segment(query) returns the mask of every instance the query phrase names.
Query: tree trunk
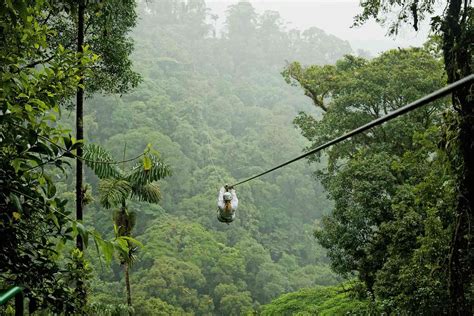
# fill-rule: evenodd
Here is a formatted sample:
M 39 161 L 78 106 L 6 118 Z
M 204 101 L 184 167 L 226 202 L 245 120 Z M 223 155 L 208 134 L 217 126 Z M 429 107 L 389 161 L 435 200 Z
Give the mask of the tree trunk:
M 448 282 L 450 301 L 450 315 L 470 315 L 472 311 L 472 305 L 466 297 L 469 292 L 469 288 L 472 281 L 472 266 L 471 241 L 472 211 L 474 207 L 474 187 L 471 183 L 474 176 L 474 103 L 470 93 L 470 87 L 467 86 L 454 92 L 452 96 L 453 105 L 458 114 L 458 130 L 459 152 L 453 153 L 452 165 L 457 174 L 457 203 L 455 213 L 455 220 L 450 248 L 448 273 L 449 277 Z M 448 77 L 448 84 L 458 80 L 472 73 L 471 57 L 472 37 L 468 32 L 469 17 L 467 11 L 469 5 L 460 0 L 451 0 L 447 8 L 446 17 L 442 27 L 443 37 L 443 47 L 445 66 Z
M 129 271 L 129 264 L 126 260 L 124 263 L 125 279 L 127 295 L 127 304 L 130 306 L 132 306 L 131 292 L 130 284 Z
M 118 232 L 119 236 L 130 236 L 130 230 L 131 230 L 129 218 L 127 212 L 126 202 L 122 200 L 122 204 L 120 210 L 120 214 L 116 221 L 116 225 L 118 226 Z M 132 306 L 131 290 L 130 283 L 130 259 L 128 256 L 123 258 L 122 263 L 124 267 L 125 279 L 126 288 L 127 302 L 127 306 Z M 130 244 L 129 246 L 129 252 L 130 250 Z
M 80 221 L 83 219 L 83 193 L 84 195 L 83 186 L 83 166 L 81 158 L 83 154 L 82 143 L 77 147 L 76 170 L 76 219 Z M 80 74 L 81 78 L 79 82 L 80 86 L 77 88 L 76 99 L 76 138 L 78 141 L 83 139 L 83 108 L 84 90 L 82 86 L 84 83 L 84 77 L 82 69 L 80 69 Z M 78 7 L 77 51 L 80 56 L 83 52 L 84 36 L 84 15 L 85 7 L 84 0 L 80 0 Z M 84 283 L 82 279 L 77 279 L 76 294 L 84 303 L 86 300 L 86 291 Z M 79 233 L 76 240 L 76 246 L 80 251 L 84 251 L 84 243 L 81 235 Z
M 83 220 L 83 165 L 81 158 L 83 153 L 82 143 L 77 147 L 76 170 L 76 220 Z M 82 69 L 80 73 L 81 78 L 79 84 L 81 85 L 77 88 L 76 99 L 76 138 L 78 141 L 83 140 L 83 112 L 84 90 L 82 86 L 85 83 Z M 80 0 L 78 8 L 78 26 L 77 51 L 79 54 L 83 54 L 84 34 L 84 13 L 85 9 L 84 0 Z M 76 245 L 79 250 L 83 251 L 83 242 L 82 238 L 79 234 L 76 241 Z
M 471 182 L 474 177 L 474 145 L 473 141 L 474 137 L 474 102 L 468 100 L 464 98 L 459 115 L 459 153 L 457 153 L 462 160 L 458 163 L 454 162 L 458 168 L 458 174 L 457 203 L 455 213 L 455 220 L 452 237 L 449 258 L 449 291 L 451 303 L 450 315 L 471 315 L 472 309 L 472 305 L 467 298 L 470 285 L 473 279 L 472 269 L 473 269 L 471 242 L 472 234 L 469 227 L 473 227 L 473 213 L 474 187 Z M 458 96 L 463 92 L 454 94 L 453 98 L 462 99 Z

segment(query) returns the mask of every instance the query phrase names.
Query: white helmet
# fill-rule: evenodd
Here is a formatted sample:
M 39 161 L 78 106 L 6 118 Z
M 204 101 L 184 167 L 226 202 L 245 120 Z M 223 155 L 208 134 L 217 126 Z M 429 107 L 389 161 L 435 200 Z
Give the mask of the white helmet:
M 232 199 L 232 194 L 229 192 L 225 192 L 223 195 L 224 202 L 225 201 L 231 201 Z

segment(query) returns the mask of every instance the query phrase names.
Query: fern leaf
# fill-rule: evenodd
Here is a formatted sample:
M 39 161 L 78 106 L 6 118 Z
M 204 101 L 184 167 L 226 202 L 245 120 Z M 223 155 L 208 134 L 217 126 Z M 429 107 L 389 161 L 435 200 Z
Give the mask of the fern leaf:
M 133 197 L 140 201 L 143 201 L 151 203 L 157 203 L 159 202 L 161 198 L 161 194 L 160 189 L 158 183 L 154 182 L 155 183 L 149 183 L 144 185 L 140 185 L 132 188 L 132 197 Z
M 119 204 L 123 201 L 128 198 L 132 191 L 132 188 L 128 181 L 121 179 L 101 179 L 99 183 L 99 188 L 100 202 L 106 209 Z
M 152 163 L 150 168 L 144 168 L 144 163 L 141 161 L 135 165 L 130 174 L 125 178 L 133 185 L 131 186 L 136 187 L 159 180 L 171 175 L 171 171 L 170 167 L 166 164 L 157 156 L 153 155 L 149 155 L 149 159 L 150 159 Z
M 87 144 L 84 149 L 83 157 L 86 165 L 93 170 L 93 171 L 100 179 L 111 178 L 119 178 L 122 176 L 122 172 L 119 168 L 115 163 L 109 152 L 99 145 L 95 144 Z

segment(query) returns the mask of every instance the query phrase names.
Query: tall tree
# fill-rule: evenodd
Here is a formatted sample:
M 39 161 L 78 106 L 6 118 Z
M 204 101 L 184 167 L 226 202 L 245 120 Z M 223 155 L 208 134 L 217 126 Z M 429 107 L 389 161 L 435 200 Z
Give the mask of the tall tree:
M 472 229 L 474 222 L 473 214 L 474 206 L 474 187 L 471 182 L 474 177 L 474 99 L 472 95 L 472 87 L 466 86 L 452 93 L 453 108 L 457 114 L 449 123 L 448 132 L 457 134 L 455 142 L 449 141 L 445 142 L 447 151 L 450 152 L 452 168 L 457 172 L 457 204 L 449 258 L 449 289 L 451 301 L 451 314 L 467 314 L 472 312 L 472 300 L 468 299 L 473 280 Z M 361 0 L 360 4 L 363 9 L 362 13 L 356 17 L 355 24 L 359 25 L 372 18 L 379 22 L 387 22 L 386 14 L 390 14 L 394 11 L 398 11 L 397 20 L 389 22 L 389 32 L 397 35 L 400 25 L 410 22 L 416 31 L 422 19 L 431 19 L 432 30 L 441 36 L 445 69 L 449 83 L 456 81 L 473 73 L 473 48 L 474 34 L 473 21 L 474 11 L 471 0 L 449 0 L 445 2 L 426 0 L 406 0 L 402 1 L 384 0 Z M 445 3 L 445 7 L 441 15 L 434 15 L 438 6 Z
M 92 169 L 101 180 L 99 185 L 100 203 L 106 208 L 119 207 L 113 217 L 117 236 L 126 237 L 130 237 L 136 221 L 135 216 L 135 212 L 129 211 L 127 205 L 127 200 L 133 198 L 137 200 L 152 203 L 158 203 L 161 197 L 160 190 L 157 181 L 166 177 L 171 174 L 170 168 L 157 155 L 147 154 L 130 170 L 125 170 L 121 169 L 116 165 L 108 152 L 98 145 L 88 145 L 85 149 L 86 164 Z M 131 307 L 132 301 L 130 283 L 130 265 L 133 263 L 135 248 L 132 242 L 128 242 L 128 255 L 121 254 L 121 263 L 124 267 L 127 298 L 127 304 Z M 101 163 L 93 162 L 100 161 Z
M 79 73 L 80 79 L 76 94 L 76 138 L 79 142 L 79 145 L 77 149 L 76 166 L 76 219 L 82 221 L 83 219 L 84 193 L 83 184 L 83 167 L 82 158 L 83 152 L 82 143 L 84 138 L 83 133 L 83 123 L 84 89 L 84 72 L 82 68 Z M 85 4 L 84 0 L 79 0 L 77 14 L 77 48 L 78 55 L 82 55 L 84 50 L 84 18 Z M 83 251 L 83 241 L 81 236 L 78 236 L 76 243 L 78 249 Z
M 76 218 L 81 221 L 83 217 L 84 197 L 82 153 L 82 143 L 84 139 L 83 113 L 84 101 L 84 94 L 86 87 L 89 94 L 100 92 L 124 93 L 138 84 L 139 76 L 131 70 L 131 63 L 129 56 L 133 48 L 132 43 L 127 34 L 135 24 L 136 17 L 135 10 L 135 1 L 111 1 L 87 2 L 80 0 L 77 4 L 77 52 L 82 54 L 85 45 L 89 45 L 91 50 L 100 57 L 94 67 L 94 72 L 86 79 L 82 71 L 81 79 L 76 96 L 76 137 L 80 144 L 77 150 L 76 169 Z M 82 241 L 78 238 L 77 245 L 79 249 L 83 249 Z M 75 7 L 70 11 L 75 12 Z
M 248 2 L 241 1 L 236 4 L 231 6 L 227 9 L 226 28 L 227 31 L 225 35 L 228 39 L 228 45 L 229 53 L 232 57 L 234 69 L 235 72 L 239 72 L 248 65 L 256 58 L 255 49 L 249 49 L 250 47 L 254 48 L 257 47 L 257 15 L 252 5 Z

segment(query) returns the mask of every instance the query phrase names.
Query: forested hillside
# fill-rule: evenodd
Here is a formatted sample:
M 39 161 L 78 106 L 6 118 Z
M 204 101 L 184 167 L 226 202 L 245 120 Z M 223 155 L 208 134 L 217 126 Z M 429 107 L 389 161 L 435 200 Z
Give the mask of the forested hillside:
M 236 221 L 228 226 L 216 220 L 216 200 L 219 187 L 255 173 L 299 154 L 306 143 L 292 125 L 293 117 L 301 110 L 317 113 L 316 109 L 294 88 L 287 86 L 281 74 L 286 60 L 296 59 L 319 64 L 333 63 L 351 50 L 348 44 L 315 28 L 301 32 L 284 30 L 277 12 L 268 12 L 258 16 L 249 3 L 240 3 L 229 8 L 225 33 L 215 37 L 206 19 L 204 3 L 192 2 L 183 7 L 172 1 L 161 1 L 140 6 L 140 22 L 133 34 L 136 47 L 133 57 L 135 68 L 144 78 L 136 90 L 120 97 L 94 97 L 86 101 L 87 140 L 104 145 L 115 157 L 122 158 L 126 146 L 126 156 L 137 156 L 150 142 L 170 166 L 174 176 L 160 182 L 163 199 L 161 205 L 135 204 L 131 208 L 137 213 L 137 225 L 132 235 L 145 245 L 139 251 L 131 272 L 132 294 L 137 312 L 152 314 L 165 306 L 170 311 L 196 313 L 239 314 L 256 308 L 281 294 L 304 287 L 335 284 L 339 279 L 330 272 L 324 252 L 312 237 L 316 222 L 330 207 L 320 185 L 311 178 L 312 171 L 304 162 L 238 188 L 240 204 Z M 98 278 L 92 299 L 97 302 L 124 303 L 124 288 L 120 265 L 116 265 L 112 274 L 96 268 Z M 111 211 L 100 209 L 95 202 L 86 209 L 88 221 L 104 232 L 111 232 Z M 89 173 L 86 180 L 96 188 L 96 178 Z

